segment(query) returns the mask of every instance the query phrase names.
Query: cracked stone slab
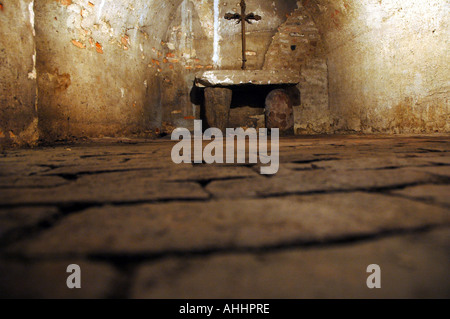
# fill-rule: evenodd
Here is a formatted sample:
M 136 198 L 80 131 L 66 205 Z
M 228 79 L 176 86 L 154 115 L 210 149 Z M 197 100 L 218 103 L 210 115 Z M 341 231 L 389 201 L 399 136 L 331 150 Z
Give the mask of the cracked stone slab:
M 316 162 L 315 161 L 314 165 L 319 168 L 338 170 L 358 170 L 379 169 L 409 167 L 431 165 L 427 161 L 419 159 L 413 158 L 384 157 L 382 156 L 374 157 L 367 157 L 326 161 Z
M 430 145 L 426 147 L 421 146 L 419 149 L 421 151 L 432 153 L 436 153 L 438 154 L 443 153 L 447 153 L 450 151 L 448 146 L 446 145 Z
M 299 72 L 287 70 L 279 71 L 281 70 L 215 70 L 213 71 L 207 71 L 196 75 L 195 82 L 196 86 L 201 87 L 223 86 L 240 85 L 248 84 L 257 85 L 265 85 L 288 84 L 296 85 L 302 80 Z
M 46 299 L 98 299 L 110 296 L 120 278 L 119 274 L 109 265 L 78 260 L 56 261 L 28 262 L 24 262 L 0 260 L 0 298 L 11 299 L 21 298 Z M 67 267 L 72 264 L 76 264 L 80 266 L 81 270 L 81 289 L 68 289 L 66 281 L 70 274 L 66 272 Z
M 20 207 L 18 208 L 8 208 L 0 209 L 0 238 L 4 237 L 4 236 L 12 231 L 18 230 L 21 228 L 26 228 L 33 227 L 40 223 L 41 221 L 48 220 L 60 213 L 56 207 Z
M 90 165 L 110 162 L 119 164 L 122 160 L 140 160 L 148 165 L 153 161 L 158 160 L 164 155 L 167 159 L 167 154 L 169 154 L 173 143 L 169 141 L 163 141 L 164 142 L 142 144 L 136 147 L 125 145 L 120 145 L 114 144 L 106 146 L 98 145 L 85 145 L 69 147 L 58 146 L 54 148 L 43 148 L 30 151 L 28 150 L 21 150 L 12 152 L 8 152 L 6 156 L 0 158 L 0 175 L 8 174 L 13 169 L 15 174 L 21 171 L 28 171 L 37 173 L 48 170 L 48 166 L 64 167 L 65 166 L 74 166 L 82 164 L 86 165 Z
M 72 183 L 50 189 L 39 189 L 31 188 L 9 189 L 2 190 L 0 194 L 0 202 L 4 205 L 51 204 L 97 203 L 120 203 L 176 199 L 207 199 L 209 196 L 198 183 L 186 182 L 168 182 L 160 181 L 150 178 L 142 178 L 138 174 L 130 175 L 134 178 L 125 179 L 123 174 L 117 173 L 111 174 L 89 175 L 81 177 Z
M 0 176 L 3 180 L 3 178 L 9 178 L 19 176 L 29 176 L 33 174 L 37 174 L 45 172 L 48 168 L 28 163 L 21 163 L 19 164 L 15 162 L 7 162 L 0 159 Z
M 332 153 L 330 154 L 302 155 L 301 159 L 297 154 L 297 158 L 285 164 L 286 158 L 282 158 L 280 169 L 276 176 L 293 173 L 289 170 L 299 171 L 308 170 L 315 170 L 320 169 L 325 170 L 377 170 L 399 168 L 405 168 L 409 167 L 413 168 L 432 164 L 428 162 L 414 158 L 382 157 L 361 157 L 353 156 L 353 158 L 345 158 L 340 154 Z
M 298 249 L 292 248 L 285 251 L 254 254 L 248 253 L 216 255 L 186 258 L 168 258 L 161 261 L 145 264 L 139 267 L 134 281 L 131 297 L 136 298 L 225 299 L 296 299 L 329 298 L 335 299 L 348 298 L 450 298 L 450 283 L 448 272 L 450 265 L 449 251 L 450 247 L 450 230 L 448 229 L 383 239 L 374 241 L 313 249 Z M 381 268 L 381 289 L 368 289 L 366 283 L 369 274 L 365 271 L 370 264 L 378 264 Z
M 98 161 L 91 163 L 82 162 L 77 165 L 63 166 L 45 172 L 43 175 L 51 176 L 58 175 L 80 175 L 108 173 L 120 172 L 135 171 L 171 170 L 177 170 L 177 166 L 172 162 L 164 161 L 139 161 L 131 160 L 123 163 L 112 163 L 108 162 L 102 163 Z
M 439 157 L 435 157 L 423 158 L 422 160 L 432 163 L 437 164 L 446 165 L 450 165 L 450 156 L 441 156 Z
M 118 159 L 119 158 L 95 159 L 91 158 L 82 160 L 77 159 L 64 164 L 59 164 L 52 168 L 38 174 L 47 176 L 62 175 L 94 174 L 102 173 L 126 171 L 136 171 L 140 170 L 143 171 L 147 170 L 150 171 L 163 169 L 166 170 L 175 170 L 179 167 L 166 157 L 166 158 L 148 157 L 144 158 L 133 158 L 126 157 Z M 165 155 L 170 154 L 170 151 Z
M 8 248 L 8 253 L 36 257 L 61 255 L 110 254 L 126 255 L 131 254 L 164 254 L 170 252 L 183 252 L 270 247 L 294 243 L 323 243 L 350 238 L 377 236 L 387 232 L 412 230 L 438 225 L 450 224 L 450 211 L 446 209 L 401 198 L 376 194 L 358 193 L 305 196 L 293 196 L 275 199 L 241 200 L 230 201 L 226 200 L 197 203 L 174 203 L 93 208 L 71 215 L 33 239 L 18 243 Z
M 400 190 L 392 191 L 392 193 L 420 200 L 431 201 L 438 204 L 450 206 L 450 185 L 420 185 L 418 186 L 410 187 Z
M 204 165 L 199 166 L 189 167 L 181 167 L 176 173 L 172 172 L 160 172 L 159 176 L 162 180 L 171 181 L 201 181 L 216 180 L 237 179 L 253 177 L 257 177 L 259 174 L 253 170 L 247 167 L 233 166 L 224 166 Z
M 295 150 L 295 149 L 288 152 L 280 150 L 280 163 L 298 164 L 302 164 L 316 162 L 320 161 L 339 160 L 344 159 L 349 157 L 342 154 L 338 154 L 334 153 L 332 155 L 326 154 L 312 154 L 315 152 L 307 152 L 304 150 Z
M 292 175 L 285 172 L 281 176 L 249 178 L 241 181 L 230 180 L 228 181 L 214 181 L 207 186 L 207 191 L 220 198 L 259 197 L 300 193 L 367 189 L 382 188 L 389 188 L 418 183 L 434 182 L 437 178 L 425 172 L 419 172 L 412 169 L 403 169 L 387 170 L 347 171 L 330 171 L 324 170 L 302 171 L 292 171 Z
M 434 166 L 430 167 L 423 167 L 413 168 L 417 171 L 430 173 L 429 174 L 445 177 L 450 177 L 450 166 Z
M 230 165 L 226 166 L 208 165 L 201 165 L 193 166 L 190 164 L 180 164 L 164 168 L 162 167 L 149 169 L 145 169 L 121 166 L 121 168 L 112 166 L 107 167 L 103 166 L 93 167 L 82 167 L 84 166 L 62 168 L 51 172 L 53 174 L 58 173 L 67 176 L 74 176 L 74 179 L 92 175 L 101 178 L 121 179 L 126 180 L 145 179 L 157 181 L 167 181 L 171 182 L 182 181 L 190 181 L 192 182 L 208 180 L 216 180 L 255 177 L 259 175 L 255 171 L 250 168 Z M 106 176 L 102 177 L 103 173 Z
M 31 176 L 20 176 L 14 175 L 12 176 L 0 176 L 0 188 L 32 188 L 43 187 L 41 188 L 60 186 L 68 183 L 65 179 L 58 176 L 41 176 L 37 175 Z

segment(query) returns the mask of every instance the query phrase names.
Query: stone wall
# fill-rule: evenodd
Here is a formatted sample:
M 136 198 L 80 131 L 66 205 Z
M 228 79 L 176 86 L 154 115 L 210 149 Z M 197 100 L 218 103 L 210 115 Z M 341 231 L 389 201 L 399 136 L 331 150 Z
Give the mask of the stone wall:
M 162 48 L 161 39 L 168 26 L 168 16 L 179 1 L 159 1 L 63 0 L 58 1 L 48 0 L 36 2 L 37 66 L 39 92 L 39 125 L 43 140 L 49 141 L 85 137 L 150 135 L 150 129 L 159 127 L 161 122 L 160 95 L 160 80 L 151 63 L 160 53 Z
M 212 69 L 239 69 L 241 65 L 240 26 L 223 18 L 226 12 L 240 12 L 238 1 L 210 0 L 122 0 L 42 0 L 34 2 L 30 0 L 11 1 L 2 0 L 0 11 L 0 91 L 0 139 L 3 144 L 34 145 L 39 136 L 44 142 L 76 138 L 111 136 L 155 136 L 161 133 L 170 133 L 174 127 L 192 128 L 193 120 L 201 116 L 200 107 L 191 92 L 195 73 Z M 365 1 L 327 0 L 281 0 L 269 1 L 247 0 L 248 11 L 262 16 L 262 20 L 248 27 L 247 56 L 249 69 L 288 69 L 300 71 L 304 81 L 298 86 L 302 96 L 302 104 L 295 108 L 297 134 L 316 134 L 341 132 L 388 133 L 416 133 L 449 132 L 448 76 L 449 72 L 448 16 L 450 4 L 448 0 L 369 0 Z
M 237 4 L 219 0 L 123 1 L 101 0 L 47 0 L 36 3 L 37 63 L 39 92 L 39 124 L 42 138 L 48 141 L 84 137 L 113 136 L 151 136 L 163 132 L 170 133 L 174 127 L 192 127 L 194 119 L 200 117 L 199 106 L 191 102 L 191 91 L 195 73 L 203 70 L 214 69 L 239 69 L 241 64 L 240 27 L 235 22 L 224 20 L 225 12 L 241 11 Z M 261 69 L 268 46 L 279 25 L 286 19 L 286 15 L 296 7 L 296 2 L 279 0 L 271 2 L 247 0 L 248 10 L 263 16 L 263 20 L 249 27 L 248 42 L 249 68 Z
M 34 0 L 10 0 L 0 2 L 0 147 L 7 145 L 16 145 L 20 146 L 35 145 L 38 139 L 36 104 L 36 79 L 35 60 L 34 21 L 33 6 Z
M 449 57 L 448 20 L 450 5 L 449 0 L 382 0 L 352 1 L 304 0 L 303 4 L 315 18 L 320 31 L 324 37 L 329 70 L 329 89 L 330 105 L 335 130 L 344 132 L 387 133 L 417 133 L 450 132 L 448 93 L 450 85 L 448 79 L 450 61 Z

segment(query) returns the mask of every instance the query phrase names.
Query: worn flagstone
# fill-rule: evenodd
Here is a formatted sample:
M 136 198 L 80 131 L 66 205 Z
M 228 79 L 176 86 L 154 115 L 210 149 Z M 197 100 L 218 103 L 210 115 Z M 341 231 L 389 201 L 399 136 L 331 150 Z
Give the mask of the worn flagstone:
M 121 278 L 120 274 L 111 266 L 107 264 L 97 263 L 74 259 L 63 261 L 41 261 L 24 263 L 15 261 L 4 261 L 0 260 L 0 294 L 0 298 L 13 299 L 11 298 L 56 299 L 92 299 L 114 297 L 113 293 L 116 286 L 120 286 Z M 81 289 L 68 289 L 66 282 L 70 273 L 66 273 L 67 267 L 72 264 L 76 264 L 80 266 L 81 270 Z
M 176 203 L 93 208 L 66 218 L 51 229 L 30 241 L 22 242 L 11 248 L 11 252 L 35 256 L 43 255 L 98 254 L 162 254 L 175 251 L 180 252 L 199 251 L 219 249 L 223 250 L 265 247 L 296 243 L 324 242 L 356 237 L 376 236 L 378 234 L 392 231 L 409 230 L 433 226 L 450 224 L 450 212 L 446 209 L 420 203 L 406 199 L 373 194 L 357 193 L 307 196 L 294 196 L 283 198 L 252 200 L 225 200 L 202 203 Z M 71 235 L 61 242 L 60 237 L 68 233 Z
M 448 298 L 449 237 L 450 217 L 449 187 L 450 145 L 447 135 L 399 136 L 318 136 L 282 137 L 279 141 L 280 168 L 275 176 L 260 176 L 261 164 L 174 164 L 170 156 L 174 142 L 169 137 L 152 141 L 131 139 L 98 139 L 75 144 L 4 151 L 0 156 L 0 297 L 65 298 L 215 298 Z M 82 291 L 72 291 L 65 286 L 66 266 L 78 262 L 84 270 Z M 366 267 L 374 263 L 382 266 L 382 290 L 368 290 Z
M 215 298 L 236 299 L 295 299 L 330 298 L 334 299 L 351 298 L 359 299 L 364 298 L 450 298 L 450 283 L 448 275 L 450 260 L 448 253 L 450 246 L 450 232 L 448 228 L 425 234 L 418 234 L 382 239 L 377 241 L 302 250 L 288 249 L 280 252 L 229 254 L 211 256 L 168 258 L 160 261 L 146 263 L 139 267 L 133 283 L 132 298 L 170 298 L 193 299 Z M 367 267 L 375 263 L 381 267 L 381 289 L 368 289 L 366 283 L 368 276 Z

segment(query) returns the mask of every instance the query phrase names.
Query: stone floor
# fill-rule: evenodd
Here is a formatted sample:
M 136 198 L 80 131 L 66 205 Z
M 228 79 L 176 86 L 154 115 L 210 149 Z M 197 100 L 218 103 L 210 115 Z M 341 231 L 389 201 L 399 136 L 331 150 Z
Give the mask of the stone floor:
M 450 297 L 450 137 L 445 135 L 431 136 L 374 137 L 348 136 L 285 138 L 280 140 L 280 170 L 276 176 L 261 176 L 258 165 L 173 165 L 170 156 L 174 141 L 100 140 L 78 145 L 47 147 L 31 150 L 12 150 L 0 154 L 0 297 L 85 298 L 417 298 Z M 66 285 L 68 264 L 80 264 L 82 273 L 82 289 L 69 290 Z M 379 264 L 382 272 L 382 288 L 371 290 L 366 287 L 369 264 Z

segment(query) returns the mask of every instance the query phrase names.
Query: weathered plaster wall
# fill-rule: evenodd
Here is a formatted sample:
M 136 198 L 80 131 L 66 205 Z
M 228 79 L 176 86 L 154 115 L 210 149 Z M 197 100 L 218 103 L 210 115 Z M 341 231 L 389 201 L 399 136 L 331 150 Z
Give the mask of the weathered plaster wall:
M 200 117 L 200 109 L 191 92 L 195 72 L 212 69 L 240 69 L 240 26 L 223 18 L 226 12 L 240 12 L 239 1 L 209 0 L 89 0 L 39 0 L 34 5 L 36 38 L 33 34 L 33 8 L 31 0 L 10 1 L 2 0 L 0 11 L 0 73 L 1 77 L 0 140 L 22 145 L 35 143 L 38 137 L 36 127 L 39 119 L 40 137 L 45 141 L 85 137 L 114 136 L 153 136 L 180 126 L 192 128 L 193 120 Z M 450 128 L 448 97 L 449 52 L 448 31 L 449 0 L 373 0 L 359 1 L 337 0 L 281 0 L 269 1 L 247 0 L 248 11 L 261 15 L 263 19 L 248 28 L 247 56 L 249 69 L 288 69 L 300 71 L 304 81 L 299 86 L 302 96 L 302 104 L 295 107 L 296 132 L 300 134 L 346 132 L 374 132 L 399 133 L 422 132 L 448 132 Z
M 449 55 L 448 20 L 450 5 L 449 0 L 373 0 L 357 1 L 335 0 L 304 0 L 303 4 L 314 17 L 325 41 L 329 72 L 329 94 L 334 130 L 340 131 L 403 133 L 446 132 L 450 131 L 449 110 Z
M 151 134 L 151 129 L 159 127 L 161 120 L 159 80 L 154 69 L 150 68 L 151 63 L 161 52 L 161 39 L 168 26 L 170 14 L 180 1 L 162 1 L 62 0 L 41 0 L 36 3 L 37 61 L 39 96 L 39 126 L 44 140 L 66 139 L 73 137 L 122 136 Z
M 34 39 L 34 27 L 33 0 L 2 0 L 0 4 L 0 146 L 10 145 L 27 146 L 36 144 L 38 137 L 37 129 L 36 96 L 35 46 Z

